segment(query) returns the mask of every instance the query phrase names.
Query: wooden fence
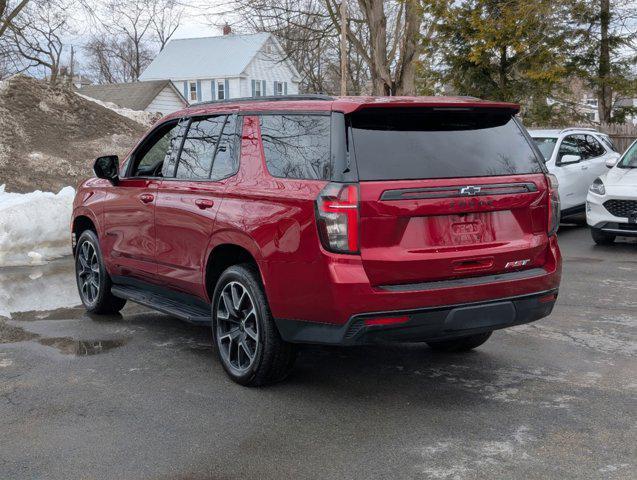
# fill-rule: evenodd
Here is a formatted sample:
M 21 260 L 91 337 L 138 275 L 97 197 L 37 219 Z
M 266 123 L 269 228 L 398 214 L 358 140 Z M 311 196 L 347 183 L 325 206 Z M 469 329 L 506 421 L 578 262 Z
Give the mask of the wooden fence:
M 637 126 L 626 124 L 622 125 L 609 124 L 600 126 L 600 131 L 608 134 L 620 153 L 625 152 L 628 147 L 637 139 Z

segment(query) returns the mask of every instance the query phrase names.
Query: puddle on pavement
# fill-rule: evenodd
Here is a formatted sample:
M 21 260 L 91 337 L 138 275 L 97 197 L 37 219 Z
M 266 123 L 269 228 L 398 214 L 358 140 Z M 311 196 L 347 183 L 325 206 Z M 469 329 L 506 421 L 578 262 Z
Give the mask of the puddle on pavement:
M 88 356 L 103 353 L 126 344 L 127 340 L 120 339 L 104 340 L 77 340 L 70 338 L 42 338 L 38 340 L 40 344 L 58 349 L 61 353 L 70 355 L 83 356 Z
M 28 332 L 21 328 L 10 325 L 0 319 L 0 344 L 5 343 L 15 343 L 19 342 L 33 339 L 38 337 L 38 335 L 30 332 Z
M 15 312 L 46 311 L 77 306 L 81 303 L 77 291 L 73 260 L 72 256 L 67 256 L 43 265 L 23 267 L 6 267 L 0 268 L 0 316 L 10 318 Z

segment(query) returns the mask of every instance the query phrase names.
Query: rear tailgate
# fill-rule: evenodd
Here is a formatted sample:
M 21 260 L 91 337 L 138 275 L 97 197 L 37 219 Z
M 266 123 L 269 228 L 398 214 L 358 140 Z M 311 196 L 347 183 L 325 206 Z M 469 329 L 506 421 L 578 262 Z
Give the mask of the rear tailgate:
M 367 275 L 373 285 L 397 285 L 493 274 L 533 268 L 544 264 L 547 245 L 548 201 L 548 185 L 541 166 L 520 127 L 513 121 L 511 112 L 479 109 L 431 109 L 375 110 L 351 114 L 351 121 L 357 166 L 360 180 L 360 252 Z

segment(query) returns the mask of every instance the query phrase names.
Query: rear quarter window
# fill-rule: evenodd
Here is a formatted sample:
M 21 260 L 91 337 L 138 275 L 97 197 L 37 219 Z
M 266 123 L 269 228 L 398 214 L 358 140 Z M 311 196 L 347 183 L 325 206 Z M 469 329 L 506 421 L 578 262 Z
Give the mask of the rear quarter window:
M 361 180 L 389 180 L 492 176 L 535 173 L 543 172 L 540 162 L 521 128 L 512 117 L 510 112 L 481 109 L 371 109 L 351 114 L 350 119 L 358 173 Z
M 328 180 L 331 174 L 330 151 L 330 115 L 294 114 L 269 114 L 260 116 L 261 134 L 267 169 L 273 177 L 320 180 Z

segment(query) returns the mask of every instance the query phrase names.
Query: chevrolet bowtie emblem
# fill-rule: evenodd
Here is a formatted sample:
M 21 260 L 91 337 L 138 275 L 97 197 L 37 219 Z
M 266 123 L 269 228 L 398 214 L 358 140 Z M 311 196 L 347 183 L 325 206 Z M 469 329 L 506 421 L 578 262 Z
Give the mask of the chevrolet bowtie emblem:
M 459 193 L 460 195 L 471 196 L 476 195 L 481 191 L 481 187 L 475 186 L 466 186 L 460 188 Z

